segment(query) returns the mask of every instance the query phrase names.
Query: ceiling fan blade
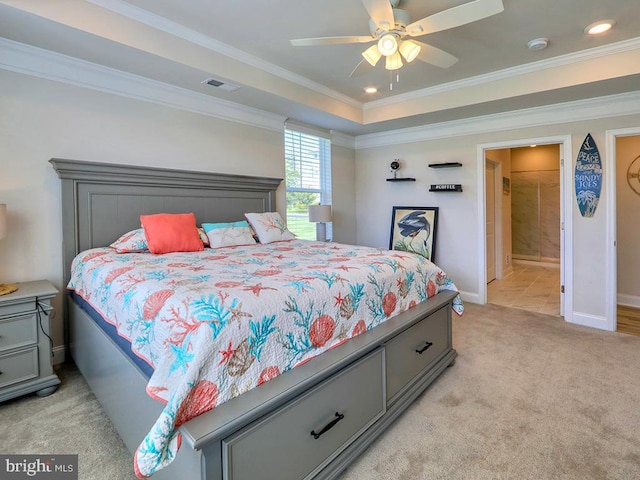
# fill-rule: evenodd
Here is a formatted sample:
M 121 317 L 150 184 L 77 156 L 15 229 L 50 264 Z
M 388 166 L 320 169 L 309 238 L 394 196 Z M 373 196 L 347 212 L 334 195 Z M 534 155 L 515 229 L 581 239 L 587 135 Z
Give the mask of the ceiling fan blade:
M 310 46 L 333 45 L 340 44 L 363 43 L 370 42 L 376 40 L 371 36 L 337 36 L 335 37 L 322 37 L 314 38 L 296 39 L 290 40 L 293 46 Z
M 364 6 L 373 22 L 379 27 L 385 30 L 389 30 L 395 27 L 395 23 L 392 6 L 389 0 L 362 0 Z
M 356 66 L 352 72 L 350 73 L 349 78 L 356 77 L 364 74 L 373 68 L 369 62 L 368 62 L 364 59 L 362 59 Z
M 430 45 L 418 41 L 412 40 L 422 48 L 416 58 L 424 62 L 443 68 L 449 68 L 458 61 L 458 58 L 444 51 Z
M 502 0 L 476 0 L 454 7 L 424 18 L 408 25 L 406 28 L 408 35 L 414 37 L 449 29 L 479 20 L 502 12 L 504 8 Z

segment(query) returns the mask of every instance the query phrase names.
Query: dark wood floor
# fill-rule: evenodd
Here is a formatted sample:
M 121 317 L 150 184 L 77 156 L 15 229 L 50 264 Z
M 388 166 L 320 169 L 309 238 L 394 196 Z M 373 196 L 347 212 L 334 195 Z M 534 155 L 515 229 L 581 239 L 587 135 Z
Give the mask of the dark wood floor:
M 617 332 L 640 336 L 640 309 L 626 306 L 618 305 L 617 310 Z

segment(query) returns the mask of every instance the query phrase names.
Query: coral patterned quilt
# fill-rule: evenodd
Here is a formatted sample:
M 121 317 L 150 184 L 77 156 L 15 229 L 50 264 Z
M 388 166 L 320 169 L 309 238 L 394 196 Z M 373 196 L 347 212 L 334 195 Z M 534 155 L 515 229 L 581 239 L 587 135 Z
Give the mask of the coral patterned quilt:
M 181 441 L 178 427 L 190 419 L 257 386 L 434 295 L 440 290 L 456 290 L 455 286 L 443 271 L 423 257 L 410 253 L 339 244 L 293 240 L 284 242 L 159 255 L 147 253 L 119 254 L 110 248 L 91 249 L 78 255 L 72 265 L 72 276 L 68 286 L 88 302 L 131 343 L 135 353 L 150 363 L 154 370 L 147 386 L 147 394 L 166 404 L 160 416 L 138 448 L 135 457 L 135 474 L 143 479 L 174 460 Z M 461 315 L 464 307 L 458 295 L 454 302 L 454 310 Z

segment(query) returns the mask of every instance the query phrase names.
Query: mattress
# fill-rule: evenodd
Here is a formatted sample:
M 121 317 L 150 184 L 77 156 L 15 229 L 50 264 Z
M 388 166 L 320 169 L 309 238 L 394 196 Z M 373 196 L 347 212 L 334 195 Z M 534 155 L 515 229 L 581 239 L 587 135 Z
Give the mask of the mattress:
M 111 248 L 92 249 L 81 253 L 73 262 L 69 289 L 95 310 L 102 322 L 108 324 L 133 355 L 152 368 L 146 393 L 165 404 L 164 410 L 136 451 L 135 466 L 138 477 L 148 476 L 172 461 L 181 441 L 178 428 L 182 423 L 231 399 L 387 320 L 443 290 L 457 290 L 447 274 L 425 258 L 415 254 L 333 243 L 293 240 L 282 242 L 159 255 L 147 253 L 118 254 Z M 459 295 L 454 301 L 454 311 L 462 315 L 463 307 Z
M 153 367 L 146 360 L 135 354 L 129 340 L 119 335 L 117 329 L 114 324 L 108 322 L 86 301 L 74 291 L 70 291 L 70 296 L 75 303 L 87 313 L 102 330 L 132 361 L 143 373 L 148 380 L 153 373 Z

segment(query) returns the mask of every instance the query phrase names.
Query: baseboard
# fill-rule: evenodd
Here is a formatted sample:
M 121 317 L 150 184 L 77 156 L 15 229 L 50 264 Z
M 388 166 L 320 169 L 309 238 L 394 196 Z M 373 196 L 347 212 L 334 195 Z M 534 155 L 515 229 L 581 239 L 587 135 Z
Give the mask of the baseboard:
M 65 362 L 65 347 L 63 346 L 57 346 L 52 349 L 53 356 L 52 360 L 52 364 L 55 365 L 61 364 Z
M 571 316 L 565 316 L 565 320 L 570 323 L 576 324 L 588 327 L 604 330 L 610 331 L 609 325 L 606 317 L 601 316 L 597 316 L 584 313 L 576 312 L 572 312 Z
M 532 260 L 528 260 L 520 258 L 515 258 L 515 256 L 512 260 L 513 264 L 538 266 L 543 267 L 558 268 L 560 267 L 560 263 L 551 259 Z
M 480 300 L 479 294 L 475 293 L 467 292 L 463 291 L 459 291 L 461 297 L 464 302 L 474 303 L 478 304 L 483 303 Z
M 640 308 L 640 296 L 617 294 L 617 304 L 631 307 Z

